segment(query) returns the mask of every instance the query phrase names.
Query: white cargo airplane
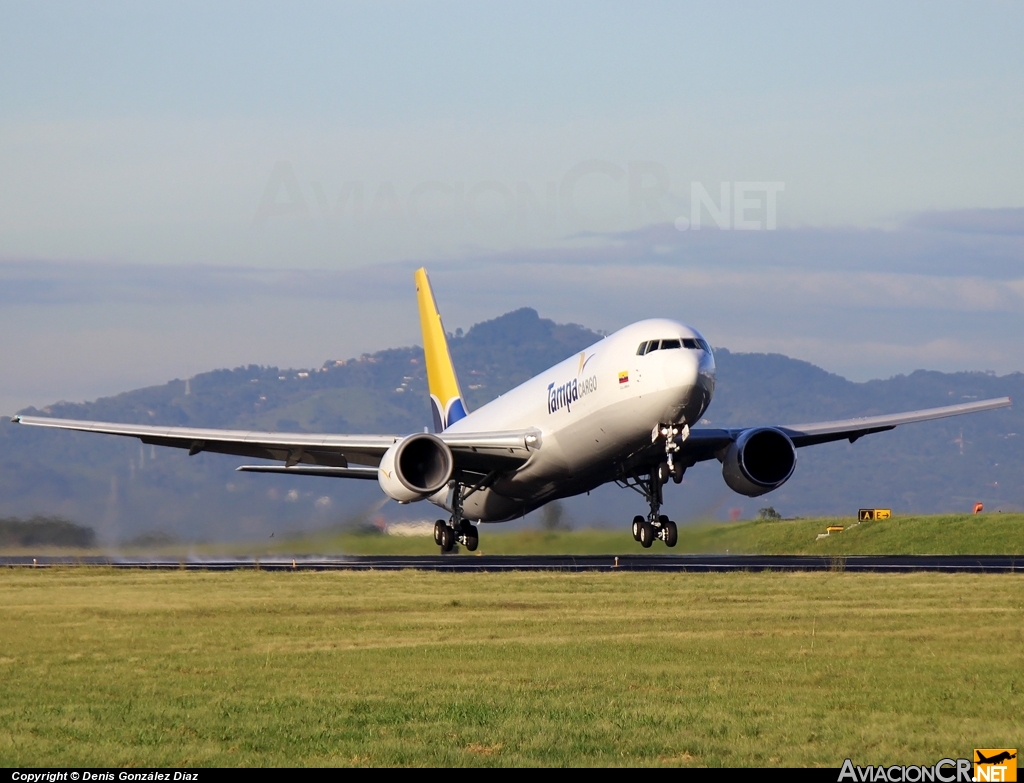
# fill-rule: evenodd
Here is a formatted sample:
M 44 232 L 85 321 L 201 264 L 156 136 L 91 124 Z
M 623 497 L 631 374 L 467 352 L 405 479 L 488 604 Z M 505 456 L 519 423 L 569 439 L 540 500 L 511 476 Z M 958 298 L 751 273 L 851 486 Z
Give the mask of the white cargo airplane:
M 577 495 L 611 481 L 641 493 L 650 507 L 647 515 L 633 517 L 633 537 L 647 548 L 658 538 L 671 548 L 677 542 L 677 526 L 661 512 L 664 486 L 670 478 L 679 484 L 687 467 L 716 457 L 722 464 L 725 483 L 739 493 L 753 498 L 778 488 L 793 475 L 798 448 L 885 431 L 899 425 L 1010 406 L 1009 397 L 888 415 L 809 424 L 726 429 L 692 428 L 711 403 L 715 382 L 715 362 L 709 345 L 698 331 L 672 320 L 651 319 L 629 325 L 472 412 L 468 412 L 451 361 L 443 326 L 424 269 L 415 274 L 435 432 L 404 435 L 324 435 L 150 426 L 15 416 L 14 423 L 135 437 L 144 443 L 188 449 L 190 456 L 204 451 L 281 461 L 283 465 L 244 465 L 240 471 L 377 480 L 386 495 L 402 504 L 427 499 L 451 514 L 435 524 L 435 541 L 447 552 L 459 541 L 471 551 L 478 547 L 478 531 L 473 522 L 499 522 L 517 518 L 555 499 Z

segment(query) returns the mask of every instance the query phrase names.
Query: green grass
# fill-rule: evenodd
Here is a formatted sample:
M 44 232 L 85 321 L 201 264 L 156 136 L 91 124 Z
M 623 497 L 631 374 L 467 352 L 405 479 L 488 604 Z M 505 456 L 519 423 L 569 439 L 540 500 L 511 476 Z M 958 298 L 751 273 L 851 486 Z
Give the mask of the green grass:
M 678 545 L 671 551 L 658 541 L 647 551 L 634 541 L 626 524 L 619 530 L 586 529 L 568 532 L 545 532 L 537 530 L 506 532 L 501 525 L 480 525 L 480 554 L 658 554 L 670 553 L 795 554 L 849 555 L 858 554 L 997 554 L 1024 555 L 1024 513 L 992 514 L 973 515 L 897 516 L 885 521 L 856 524 L 856 520 L 830 518 L 702 524 L 680 527 Z M 233 555 L 392 554 L 438 554 L 438 550 L 431 537 L 404 537 L 329 531 L 273 541 L 196 545 L 174 545 L 144 548 L 122 547 L 115 552 L 125 555 L 158 555 L 171 557 Z M 109 554 L 109 550 L 62 550 L 40 547 L 27 550 L 3 549 L 3 554 L 55 554 L 82 555 Z M 832 523 L 848 526 L 843 532 L 818 540 L 816 536 Z
M 680 527 L 677 547 L 669 551 L 659 541 L 649 550 L 644 550 L 633 540 L 628 527 L 616 531 L 592 530 L 547 533 L 539 531 L 503 532 L 498 525 L 480 525 L 480 552 L 486 554 L 598 554 L 651 553 L 816 554 L 838 555 L 861 554 L 1003 554 L 1024 555 L 1024 514 L 983 514 L 979 515 L 913 516 L 856 524 L 856 519 L 815 519 L 703 524 Z M 298 539 L 283 540 L 267 551 L 283 553 L 434 554 L 438 551 L 431 538 L 404 538 L 379 535 L 321 534 Z M 817 540 L 829 524 L 846 524 L 845 531 Z
M 858 523 L 853 519 L 822 519 L 742 522 L 681 529 L 678 547 L 685 547 L 684 551 L 768 554 L 1024 554 L 1024 514 L 992 514 L 895 517 L 888 520 Z M 830 524 L 841 524 L 847 528 L 818 541 L 817 537 Z
M 797 573 L 663 574 L 444 574 L 420 572 L 120 572 L 98 569 L 0 569 L 0 766 L 211 765 L 839 765 L 846 756 L 861 764 L 923 763 L 970 754 L 972 747 L 1020 747 L 1024 738 L 1021 710 L 1024 583 L 1014 575 Z

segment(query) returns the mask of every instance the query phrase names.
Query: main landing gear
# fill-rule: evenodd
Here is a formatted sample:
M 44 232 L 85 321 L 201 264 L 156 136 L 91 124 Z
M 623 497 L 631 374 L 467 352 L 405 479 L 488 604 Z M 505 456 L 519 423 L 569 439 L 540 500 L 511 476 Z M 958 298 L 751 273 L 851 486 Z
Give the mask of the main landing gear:
M 678 437 L 684 442 L 689 436 L 689 427 L 684 423 L 681 430 L 674 424 L 655 426 L 652 432 L 652 443 L 663 437 L 665 444 L 665 459 L 654 467 L 646 474 L 635 474 L 617 483 L 635 490 L 647 500 L 650 510 L 646 517 L 639 515 L 634 517 L 632 525 L 633 538 L 645 548 L 650 548 L 655 540 L 661 540 L 669 547 L 674 547 L 678 540 L 678 531 L 676 523 L 660 512 L 663 501 L 663 487 L 670 478 L 677 484 L 681 483 L 686 467 L 676 458 L 680 448 Z
M 633 482 L 626 485 L 645 495 L 650 505 L 650 510 L 647 517 L 638 515 L 633 518 L 632 529 L 633 537 L 645 548 L 650 548 L 655 540 L 662 540 L 669 547 L 674 547 L 678 539 L 678 532 L 676 523 L 663 514 L 659 514 L 662 501 L 662 490 L 663 484 L 656 474 L 644 477 L 634 477 Z
M 463 517 L 462 508 L 463 499 L 462 486 L 456 483 L 452 490 L 452 497 L 451 504 L 453 511 L 449 523 L 442 519 L 436 520 L 434 528 L 434 541 L 440 548 L 442 553 L 451 553 L 457 543 L 465 546 L 468 551 L 472 552 L 478 548 L 479 540 L 478 529 Z

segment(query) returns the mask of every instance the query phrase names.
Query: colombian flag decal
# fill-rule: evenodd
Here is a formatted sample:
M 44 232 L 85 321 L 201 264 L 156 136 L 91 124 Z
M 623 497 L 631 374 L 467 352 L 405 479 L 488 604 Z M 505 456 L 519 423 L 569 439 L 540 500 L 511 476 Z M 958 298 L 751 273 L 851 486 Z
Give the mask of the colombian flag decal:
M 618 380 L 619 384 L 625 384 L 629 382 L 628 371 L 621 371 L 618 375 Z

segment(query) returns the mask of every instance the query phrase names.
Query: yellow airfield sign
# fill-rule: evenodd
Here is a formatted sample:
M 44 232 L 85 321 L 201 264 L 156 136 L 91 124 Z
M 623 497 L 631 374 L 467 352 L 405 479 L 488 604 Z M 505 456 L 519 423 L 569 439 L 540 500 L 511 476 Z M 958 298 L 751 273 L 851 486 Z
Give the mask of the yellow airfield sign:
M 891 509 L 859 509 L 858 520 L 863 521 L 883 520 L 891 518 Z

